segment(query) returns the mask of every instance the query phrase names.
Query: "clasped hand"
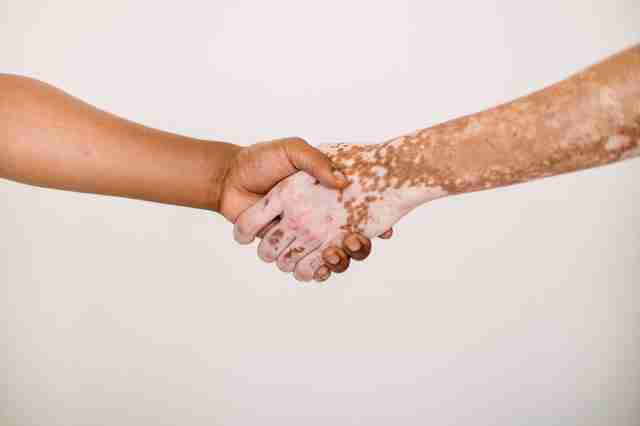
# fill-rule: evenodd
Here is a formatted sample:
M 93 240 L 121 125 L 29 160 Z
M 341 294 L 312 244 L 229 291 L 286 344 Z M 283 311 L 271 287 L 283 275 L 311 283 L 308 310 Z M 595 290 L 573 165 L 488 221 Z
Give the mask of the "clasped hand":
M 275 262 L 280 271 L 292 273 L 298 281 L 325 281 L 333 271 L 339 273 L 347 269 L 351 259 L 363 260 L 370 254 L 372 237 L 390 238 L 392 234 L 391 226 L 412 208 L 412 201 L 389 188 L 381 188 L 384 179 L 377 179 L 373 176 L 366 177 L 354 166 L 366 164 L 362 155 L 380 149 L 380 145 L 351 145 L 341 144 L 323 145 L 317 150 L 297 137 L 249 146 L 238 153 L 227 175 L 220 203 L 220 212 L 234 223 L 234 237 L 240 244 L 249 244 L 259 237 L 258 255 L 264 262 Z
M 226 174 L 218 210 L 234 224 L 234 237 L 240 244 L 249 244 L 257 237 L 261 239 L 258 249 L 258 256 L 266 262 L 275 262 L 279 269 L 287 273 L 293 273 L 298 281 L 325 281 L 333 272 L 340 273 L 347 269 L 351 259 L 363 261 L 371 252 L 371 237 L 391 238 L 391 220 L 380 220 L 356 226 L 353 221 L 362 216 L 357 203 L 344 201 L 353 199 L 363 203 L 368 195 L 363 191 L 359 182 L 350 182 L 331 159 L 336 152 L 337 145 L 322 145 L 318 151 L 300 138 L 289 138 L 252 145 L 238 150 Z

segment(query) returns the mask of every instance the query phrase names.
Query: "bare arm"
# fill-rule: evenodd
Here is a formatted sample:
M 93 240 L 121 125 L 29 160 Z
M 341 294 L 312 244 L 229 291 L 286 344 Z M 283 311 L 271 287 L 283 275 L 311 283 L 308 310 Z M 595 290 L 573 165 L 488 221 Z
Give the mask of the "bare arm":
M 276 260 L 284 271 L 294 263 L 296 276 L 304 280 L 310 279 L 326 266 L 316 252 L 303 258 L 297 253 L 308 254 L 314 245 L 295 243 L 301 234 L 311 234 L 320 241 L 320 248 L 340 245 L 341 235 L 347 232 L 360 232 L 369 237 L 379 235 L 417 206 L 443 196 L 493 188 L 606 164 L 640 155 L 640 45 L 611 57 L 560 83 L 507 104 L 455 120 L 380 144 L 333 144 L 322 148 L 353 182 L 342 193 L 314 187 L 310 179 L 302 173 L 290 177 L 266 196 L 265 203 L 275 206 L 272 213 L 283 217 L 281 225 L 269 233 L 259 246 L 259 255 L 267 261 Z M 236 224 L 236 240 L 247 242 L 266 215 L 255 207 L 243 214 Z
M 112 195 L 213 210 L 217 210 L 222 180 L 238 147 L 226 143 L 202 141 L 156 130 L 122 119 L 93 107 L 47 84 L 28 78 L 11 75 L 0 75 L 0 177 L 34 185 L 74 191 Z
M 439 188 L 448 194 L 460 193 L 493 188 L 606 164 L 640 155 L 640 45 L 611 57 L 555 85 L 507 104 L 414 133 L 385 144 L 388 157 L 404 170 L 396 176 L 401 184 Z

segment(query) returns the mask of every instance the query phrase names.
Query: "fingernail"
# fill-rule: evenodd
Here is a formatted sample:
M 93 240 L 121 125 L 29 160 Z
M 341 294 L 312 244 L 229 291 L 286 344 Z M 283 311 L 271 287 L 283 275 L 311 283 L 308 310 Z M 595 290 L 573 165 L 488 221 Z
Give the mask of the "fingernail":
M 336 265 L 340 262 L 340 258 L 337 255 L 333 254 L 335 255 L 331 255 L 327 257 L 328 262 L 334 265 Z
M 346 244 L 349 249 L 353 252 L 360 250 L 361 246 L 359 242 L 357 241 L 348 241 Z
M 324 280 L 328 277 L 329 271 L 329 269 L 325 266 L 321 266 L 316 272 L 316 279 L 320 280 Z

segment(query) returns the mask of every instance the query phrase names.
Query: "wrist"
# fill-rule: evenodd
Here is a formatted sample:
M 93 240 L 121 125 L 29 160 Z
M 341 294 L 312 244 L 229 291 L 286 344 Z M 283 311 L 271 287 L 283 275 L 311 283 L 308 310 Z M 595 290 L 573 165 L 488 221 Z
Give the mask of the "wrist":
M 228 181 L 228 177 L 242 147 L 231 143 L 221 142 L 208 142 L 204 154 L 204 160 L 208 166 L 210 174 L 204 183 L 205 191 L 204 189 L 205 198 L 203 202 L 204 208 L 217 213 L 221 213 L 221 205 Z
M 426 165 L 424 158 L 425 151 L 421 149 L 410 149 L 406 143 L 410 142 L 408 137 L 401 137 L 384 143 L 366 144 L 327 144 L 320 147 L 331 159 L 334 164 L 346 175 L 349 180 L 363 191 L 377 196 L 389 198 L 403 210 L 409 211 L 422 204 L 449 194 L 443 188 L 439 180 Z

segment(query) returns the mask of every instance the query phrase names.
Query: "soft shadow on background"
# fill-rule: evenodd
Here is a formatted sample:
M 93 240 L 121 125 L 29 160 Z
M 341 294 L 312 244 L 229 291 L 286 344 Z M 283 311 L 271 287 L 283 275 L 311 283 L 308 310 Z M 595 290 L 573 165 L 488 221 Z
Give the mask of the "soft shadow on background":
M 324 285 L 302 285 L 256 258 L 255 249 L 233 244 L 230 225 L 214 214 L 181 208 L 46 190 L 0 181 L 0 284 L 7 297 L 0 298 L 0 424 L 25 426 L 118 425 L 390 425 L 636 425 L 640 424 L 640 158 L 619 164 L 520 186 L 442 200 L 417 210 L 398 225 L 392 241 L 376 241 L 371 259 Z M 315 143 L 338 141 L 376 142 L 500 103 L 546 86 L 640 40 L 640 8 L 635 0 L 589 3 L 580 1 L 498 2 L 342 1 L 80 2 L 0 1 L 0 70 L 38 77 L 102 108 L 144 124 L 196 137 L 247 143 L 295 134 Z

